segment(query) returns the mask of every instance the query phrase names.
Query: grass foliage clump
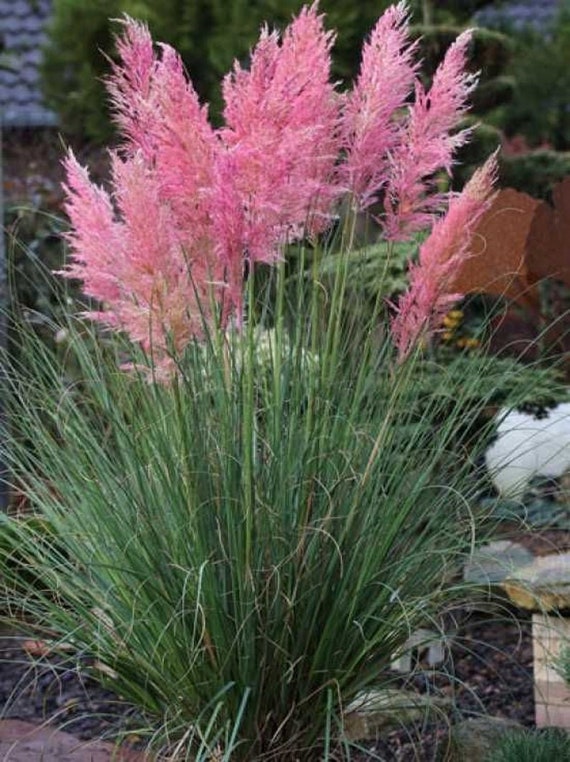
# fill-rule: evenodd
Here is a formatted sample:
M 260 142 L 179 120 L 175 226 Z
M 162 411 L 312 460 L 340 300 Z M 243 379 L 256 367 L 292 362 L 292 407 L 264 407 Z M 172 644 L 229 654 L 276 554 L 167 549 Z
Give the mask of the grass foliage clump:
M 488 756 L 485 762 L 554 762 L 570 762 L 570 734 L 563 728 L 547 728 L 540 731 L 530 731 L 526 730 L 506 733 L 504 737 Z
M 7 519 L 0 561 L 8 616 L 32 623 L 38 633 L 105 667 L 97 676 L 147 713 L 157 746 L 178 743 L 178 750 L 206 760 L 217 748 L 224 759 L 318 759 L 342 748 L 343 709 L 364 689 L 381 682 L 381 674 L 414 628 L 434 618 L 461 593 L 453 584 L 459 561 L 469 549 L 475 524 L 470 501 L 477 487 L 470 459 L 458 456 L 457 433 L 487 402 L 479 395 L 479 405 L 449 407 L 437 394 L 423 402 L 421 416 L 439 425 L 418 425 L 418 409 L 409 405 L 410 384 L 416 384 L 419 359 L 395 365 L 388 343 L 379 348 L 367 326 L 343 323 L 346 277 L 341 268 L 329 294 L 303 277 L 286 287 L 281 267 L 263 288 L 273 296 L 267 302 L 249 286 L 249 298 L 272 331 L 264 335 L 251 319 L 240 336 L 213 332 L 204 344 L 192 344 L 178 360 L 178 373 L 170 385 L 153 383 L 131 343 L 97 341 L 89 328 L 70 318 L 68 350 L 79 372 L 71 385 L 61 367 L 70 360 L 54 354 L 31 333 L 21 329 L 19 359 L 8 375 L 7 401 L 16 426 L 13 440 L 3 448 L 40 521 Z M 458 394 L 471 401 L 487 369 L 480 359 L 476 375 L 466 373 Z M 135 367 L 129 373 L 119 368 L 126 360 Z

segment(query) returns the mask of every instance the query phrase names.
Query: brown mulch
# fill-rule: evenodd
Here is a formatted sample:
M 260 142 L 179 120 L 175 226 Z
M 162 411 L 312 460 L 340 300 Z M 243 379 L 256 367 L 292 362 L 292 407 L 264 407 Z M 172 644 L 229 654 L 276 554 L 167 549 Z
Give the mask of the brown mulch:
M 448 697 L 454 707 L 450 713 L 436 722 L 420 722 L 392 730 L 374 741 L 363 744 L 365 750 L 352 762 L 371 762 L 376 759 L 385 762 L 441 762 L 447 758 L 451 725 L 456 722 L 471 718 L 488 716 L 513 721 L 527 727 L 534 727 L 534 705 L 532 663 L 532 641 L 530 616 L 499 605 L 494 613 L 473 612 L 460 624 L 456 633 L 450 635 L 450 650 L 445 664 L 430 670 L 425 664 L 419 664 L 413 675 L 396 681 L 394 685 L 438 697 Z

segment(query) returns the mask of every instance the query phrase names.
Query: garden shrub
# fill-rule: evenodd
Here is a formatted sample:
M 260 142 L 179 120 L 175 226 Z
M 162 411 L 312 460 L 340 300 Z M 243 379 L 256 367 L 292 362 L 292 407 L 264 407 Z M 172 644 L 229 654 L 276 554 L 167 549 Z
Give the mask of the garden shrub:
M 455 169 L 453 181 L 453 187 L 456 189 L 461 187 L 473 172 L 473 168 L 479 165 L 489 153 L 493 152 L 501 145 L 502 137 L 501 132 L 492 125 L 474 115 L 465 119 L 465 125 L 473 127 L 473 139 L 461 149 L 459 156 L 461 162 Z M 509 183 L 504 183 L 501 176 L 501 184 L 508 188 Z
M 509 31 L 514 44 L 513 55 L 508 71 L 515 81 L 514 97 L 501 111 L 499 122 L 509 137 L 518 134 L 524 135 L 531 146 L 536 147 L 545 144 L 557 151 L 566 151 L 570 149 L 570 116 L 567 105 L 570 100 L 570 14 L 566 11 L 561 13 L 553 29 L 538 31 L 527 29 L 522 32 Z
M 504 738 L 495 746 L 490 754 L 486 757 L 485 762 L 554 762 L 570 762 L 570 734 L 563 728 L 547 728 L 540 730 L 523 730 L 514 732 L 510 731 L 506 733 Z
M 508 36 L 496 31 L 483 28 L 474 30 L 470 60 L 470 67 L 475 71 L 481 71 L 482 82 L 490 82 L 505 72 L 512 55 L 513 45 Z M 461 29 L 459 25 L 448 25 L 444 24 L 430 25 L 416 24 L 413 29 L 413 36 L 420 41 L 422 55 L 425 61 L 424 72 L 429 75 L 433 74 L 445 51 L 457 36 Z
M 535 198 L 550 199 L 552 194 L 553 187 L 570 174 L 570 153 L 544 149 L 513 156 L 503 155 L 500 160 L 500 181 L 502 185 L 527 193 Z
M 491 80 L 483 81 L 474 94 L 473 101 L 473 108 L 475 113 L 485 113 L 501 106 L 512 99 L 516 85 L 513 76 L 504 75 L 498 75 Z

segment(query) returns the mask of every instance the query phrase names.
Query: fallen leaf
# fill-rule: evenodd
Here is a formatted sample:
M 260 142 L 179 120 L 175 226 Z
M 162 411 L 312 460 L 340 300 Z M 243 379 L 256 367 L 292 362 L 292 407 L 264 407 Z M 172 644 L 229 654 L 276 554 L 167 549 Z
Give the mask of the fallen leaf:
M 35 657 L 44 657 L 48 655 L 52 652 L 52 647 L 47 641 L 30 639 L 22 642 L 22 648 L 27 655 Z

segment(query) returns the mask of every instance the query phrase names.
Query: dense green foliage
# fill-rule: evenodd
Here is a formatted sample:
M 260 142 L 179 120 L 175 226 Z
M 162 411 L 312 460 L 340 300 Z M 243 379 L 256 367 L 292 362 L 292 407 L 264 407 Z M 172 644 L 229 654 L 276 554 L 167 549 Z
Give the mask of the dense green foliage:
M 508 71 L 515 84 L 513 98 L 500 114 L 500 123 L 509 135 L 522 134 L 532 147 L 546 144 L 555 150 L 566 151 L 570 149 L 570 113 L 568 106 L 570 99 L 570 13 L 563 13 L 549 34 L 530 31 L 511 33 L 514 46 L 513 57 Z
M 549 199 L 554 185 L 562 180 L 570 174 L 570 152 L 559 152 L 551 150 L 536 150 L 519 155 L 511 156 L 502 156 L 500 160 L 500 181 L 501 185 L 525 192 L 536 198 Z
M 565 728 L 548 728 L 538 731 L 534 730 L 509 731 L 486 758 L 484 762 L 554 762 L 570 762 L 570 736 Z
M 474 30 L 470 56 L 470 66 L 473 71 L 480 72 L 480 81 L 484 83 L 492 81 L 503 72 L 510 60 L 512 49 L 512 44 L 506 35 L 493 30 L 480 28 Z M 444 24 L 430 25 L 418 24 L 413 28 L 414 36 L 420 40 L 420 46 L 422 62 L 422 70 L 428 74 L 432 74 L 442 59 L 445 52 L 464 28 L 456 24 Z

